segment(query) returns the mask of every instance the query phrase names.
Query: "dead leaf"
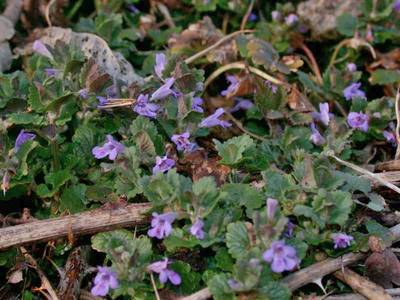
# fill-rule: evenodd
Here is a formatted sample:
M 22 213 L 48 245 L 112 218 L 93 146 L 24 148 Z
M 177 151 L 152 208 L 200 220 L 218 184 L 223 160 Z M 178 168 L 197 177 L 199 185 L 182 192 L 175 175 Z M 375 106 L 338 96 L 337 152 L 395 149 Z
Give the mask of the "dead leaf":
M 23 279 L 23 273 L 21 269 L 19 269 L 14 271 L 9 275 L 8 279 L 8 283 L 16 284 L 22 281 Z
M 216 157 L 208 158 L 205 150 L 202 149 L 188 153 L 186 153 L 178 162 L 178 170 L 179 172 L 183 171 L 189 174 L 194 182 L 198 180 L 203 177 L 210 176 L 214 177 L 218 186 L 222 185 L 226 182 L 227 178 L 231 171 L 229 167 L 219 164 L 220 157 Z
M 105 73 L 109 74 L 113 80 L 119 80 L 128 85 L 134 82 L 142 82 L 142 78 L 136 74 L 131 64 L 118 52 L 113 52 L 109 47 L 106 41 L 93 34 L 85 33 L 78 33 L 71 31 L 73 30 L 57 27 L 51 27 L 40 31 L 40 40 L 45 44 L 54 48 L 57 42 L 61 42 L 81 50 L 88 59 L 93 59 L 94 63 Z M 26 51 L 31 51 L 31 46 L 28 44 Z
M 178 35 L 174 35 L 168 40 L 168 44 L 171 49 L 171 52 L 177 54 L 177 53 L 188 52 L 192 53 L 197 52 L 214 44 L 222 38 L 224 37 L 223 33 L 216 28 L 209 17 L 204 17 L 203 20 L 191 25 Z M 235 40 L 230 40 L 208 54 L 207 59 L 211 62 L 216 62 L 224 64 L 235 61 L 237 52 Z
M 303 66 L 304 64 L 303 60 L 298 56 L 296 55 L 288 55 L 282 57 L 282 61 L 291 71 L 296 72 L 297 72 L 299 68 Z
M 291 89 L 288 95 L 287 100 L 289 107 L 293 110 L 300 112 L 310 112 L 315 111 L 315 110 L 314 106 L 310 103 L 306 96 L 299 91 L 296 84 L 293 84 Z
M 381 67 L 385 69 L 388 69 L 395 70 L 400 68 L 400 48 L 397 48 L 387 53 L 381 53 L 377 51 L 376 52 L 377 59 L 367 67 L 368 72 L 372 72 L 377 69 Z
M 392 288 L 394 283 L 399 286 L 400 282 L 400 263 L 398 259 L 391 249 L 387 248 L 381 252 L 375 252 L 370 255 L 365 261 L 366 271 L 367 276 L 373 281 L 378 284 L 385 288 Z
M 107 82 L 111 80 L 110 76 L 106 73 L 103 72 L 99 67 L 93 60 L 89 60 L 87 67 L 87 71 L 86 75 L 85 86 L 92 92 L 96 92 L 102 89 L 103 89 Z

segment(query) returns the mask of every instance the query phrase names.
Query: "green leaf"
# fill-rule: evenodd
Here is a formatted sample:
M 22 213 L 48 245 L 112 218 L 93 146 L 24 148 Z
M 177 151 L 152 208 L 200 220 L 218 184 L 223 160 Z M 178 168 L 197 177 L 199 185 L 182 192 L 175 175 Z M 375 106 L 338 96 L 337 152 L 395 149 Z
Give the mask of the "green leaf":
M 27 160 L 28 156 L 32 150 L 38 146 L 38 142 L 32 140 L 28 140 L 23 144 L 21 146 L 16 154 L 19 164 L 16 177 L 19 178 L 22 176 L 26 176 L 28 173 L 28 169 L 29 171 Z
M 70 213 L 77 213 L 83 211 L 85 208 L 86 199 L 85 194 L 86 194 L 87 186 L 83 184 L 78 184 L 64 190 L 64 191 L 60 199 L 60 209 L 61 211 L 66 210 Z
M 264 202 L 264 198 L 262 194 L 247 184 L 238 184 L 229 183 L 225 184 L 221 187 L 221 191 L 226 192 L 223 198 L 226 203 L 233 205 L 240 205 L 244 206 L 249 209 L 253 209 L 260 208 Z
M 387 227 L 385 227 L 374 220 L 368 220 L 365 225 L 369 234 L 372 235 L 376 236 L 382 239 L 385 243 L 386 244 L 390 245 L 390 244 L 393 239 L 391 232 Z
M 248 149 L 254 145 L 254 141 L 247 135 L 242 135 L 230 139 L 222 143 L 215 139 L 213 140 L 219 155 L 223 158 L 220 162 L 221 164 L 232 165 L 238 164 L 242 160 L 244 152 Z
M 17 113 L 12 113 L 8 115 L 8 119 L 12 124 L 19 125 L 25 125 L 29 124 L 36 125 L 41 125 L 44 119 L 44 117 L 39 115 L 25 112 L 21 112 Z
M 367 205 L 370 209 L 378 212 L 381 211 L 383 211 L 387 205 L 384 198 L 378 194 L 374 193 L 369 193 L 368 196 L 370 200 L 370 201 Z
M 46 107 L 42 102 L 41 96 L 39 92 L 39 89 L 33 86 L 29 87 L 28 103 L 34 112 L 42 113 L 46 111 Z
M 194 293 L 200 289 L 201 288 L 200 283 L 202 278 L 200 273 L 193 270 L 192 269 L 190 264 L 189 263 L 185 263 L 181 261 L 177 261 L 173 263 L 172 263 L 169 268 L 170 268 L 176 272 L 181 276 L 182 281 L 178 289 L 180 293 L 185 294 L 185 295 Z
M 376 69 L 371 75 L 371 83 L 373 84 L 382 85 L 391 84 L 395 83 L 400 82 L 400 71 L 396 70 Z
M 228 280 L 230 279 L 227 274 L 222 273 L 221 274 L 217 274 L 212 277 L 207 281 L 207 285 L 212 295 L 215 300 L 234 300 L 235 298 L 233 293 L 228 284 Z
M 336 22 L 338 31 L 342 34 L 349 37 L 353 36 L 357 28 L 357 18 L 348 13 L 345 13 L 340 16 L 336 18 Z
M 164 150 L 164 145 L 162 137 L 160 136 L 156 127 L 154 123 L 149 119 L 142 116 L 138 116 L 132 123 L 130 127 L 130 131 L 139 148 L 139 149 L 143 149 L 152 153 L 155 151 L 158 155 L 162 155 Z M 153 146 L 149 145 L 150 143 L 149 138 L 153 144 Z
M 367 195 L 371 190 L 371 183 L 369 180 L 356 175 L 353 175 L 349 173 L 345 173 L 340 171 L 336 171 L 335 174 L 339 179 L 344 181 L 346 183 L 342 186 L 342 190 L 347 191 L 352 193 L 356 191 L 360 191 Z
M 244 222 L 235 222 L 237 223 L 232 223 L 228 225 L 227 229 L 226 238 L 226 242 L 228 249 L 229 253 L 231 254 L 233 258 L 238 259 L 246 255 L 250 247 L 250 242 L 246 226 Z
M 287 300 L 291 299 L 291 292 L 289 288 L 285 285 L 275 281 L 270 281 L 267 285 L 263 286 L 260 290 L 260 294 L 266 296 L 265 300 Z
M 51 197 L 56 193 L 57 193 L 62 186 L 67 182 L 73 178 L 73 177 L 69 170 L 65 169 L 59 171 L 53 172 L 45 176 L 45 180 L 46 184 L 41 184 L 37 186 L 36 192 L 39 197 L 44 197 L 42 198 Z M 48 185 L 51 185 L 50 190 L 48 186 Z
M 176 252 L 177 249 L 182 248 L 192 248 L 198 245 L 198 239 L 191 235 L 184 235 L 184 231 L 181 229 L 174 229 L 172 233 L 166 238 L 165 238 L 163 242 L 168 252 Z

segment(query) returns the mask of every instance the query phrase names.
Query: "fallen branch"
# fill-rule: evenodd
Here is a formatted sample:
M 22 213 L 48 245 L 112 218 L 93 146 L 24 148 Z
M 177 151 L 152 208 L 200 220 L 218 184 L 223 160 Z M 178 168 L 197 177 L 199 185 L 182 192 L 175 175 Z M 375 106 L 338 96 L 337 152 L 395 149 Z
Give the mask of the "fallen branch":
M 37 242 L 43 242 L 56 239 L 67 236 L 83 235 L 112 230 L 118 228 L 131 226 L 146 223 L 148 218 L 144 215 L 152 206 L 148 203 L 132 204 L 121 207 L 115 209 L 102 207 L 97 209 L 77 214 L 57 218 L 42 220 L 24 224 L 2 228 L 0 230 L 0 250 L 14 246 Z
M 371 281 L 347 268 L 343 268 L 345 269 L 337 271 L 334 274 L 335 277 L 344 282 L 348 285 L 355 291 L 361 294 L 370 300 L 391 300 L 392 298 L 385 290 L 384 288 Z

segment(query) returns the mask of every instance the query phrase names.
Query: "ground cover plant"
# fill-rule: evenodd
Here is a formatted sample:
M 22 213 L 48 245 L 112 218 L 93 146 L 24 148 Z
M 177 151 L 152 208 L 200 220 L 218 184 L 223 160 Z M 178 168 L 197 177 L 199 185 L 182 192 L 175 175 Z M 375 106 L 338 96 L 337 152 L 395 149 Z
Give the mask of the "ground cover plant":
M 398 89 L 400 78 L 400 2 L 391 0 L 323 1 L 197 0 L 114 0 L 74 1 L 17 0 L 1 1 L 0 36 L 1 189 L 0 202 L 0 299 L 293 299 L 365 299 L 395 299 L 400 278 L 400 264 L 395 243 L 400 239 L 399 217 L 400 147 L 400 95 Z

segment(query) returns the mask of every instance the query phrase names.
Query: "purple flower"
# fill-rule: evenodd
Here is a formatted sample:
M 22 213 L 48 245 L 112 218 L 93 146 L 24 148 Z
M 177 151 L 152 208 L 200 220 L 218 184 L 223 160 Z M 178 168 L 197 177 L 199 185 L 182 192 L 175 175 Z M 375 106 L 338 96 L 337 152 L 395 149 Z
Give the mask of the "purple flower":
M 117 86 L 113 84 L 113 85 L 110 86 L 106 88 L 105 93 L 106 91 L 107 98 L 116 98 L 118 95 L 118 91 Z
M 148 100 L 148 95 L 146 94 L 147 95 L 140 94 L 137 99 L 137 101 L 133 108 L 134 111 L 140 115 L 145 116 L 152 118 L 155 118 L 157 115 L 157 111 L 159 110 L 159 106 L 158 105 L 154 103 L 150 103 Z
M 174 213 L 166 213 L 158 215 L 155 211 L 152 215 L 151 226 L 152 228 L 148 231 L 148 235 L 151 237 L 155 237 L 158 239 L 162 239 L 168 236 L 172 233 L 172 224 L 176 218 L 176 214 Z
M 199 97 L 193 97 L 192 104 L 192 110 L 197 112 L 202 113 L 204 112 L 203 108 L 201 106 L 203 103 L 203 99 Z
M 352 240 L 354 240 L 355 239 L 351 236 L 343 233 L 334 233 L 336 234 L 332 234 L 331 237 L 334 243 L 334 249 L 341 248 L 346 248 L 349 246 L 350 246 Z
M 223 108 L 218 108 L 213 114 L 202 120 L 202 121 L 199 125 L 199 127 L 206 127 L 208 128 L 216 126 L 220 126 L 224 128 L 230 127 L 232 125 L 230 122 L 218 119 L 221 115 L 225 112 Z
M 264 81 L 266 82 L 264 82 L 267 87 L 270 88 L 273 94 L 277 94 L 276 93 L 278 89 L 278 87 L 274 84 L 271 82 L 267 80 Z
M 35 40 L 32 46 L 32 49 L 37 53 L 50 59 L 53 59 L 53 56 L 44 44 L 39 40 Z
M 281 13 L 278 11 L 275 10 L 271 12 L 271 14 L 272 20 L 277 21 L 279 21 L 281 18 Z
M 134 4 L 129 4 L 127 7 L 130 12 L 134 14 L 136 14 L 140 13 L 140 10 L 133 5 Z
M 108 99 L 106 97 L 100 96 L 96 96 L 96 99 L 99 101 L 99 105 L 97 106 L 101 106 L 99 107 L 106 105 L 108 103 Z
M 91 294 L 94 296 L 106 296 L 109 291 L 110 288 L 115 289 L 119 286 L 116 272 L 112 271 L 112 269 L 108 267 L 104 267 L 98 266 L 98 272 L 94 280 L 94 285 L 91 290 Z
M 26 132 L 22 129 L 19 133 L 16 139 L 14 148 L 16 152 L 18 152 L 20 148 L 23 144 L 29 140 L 32 140 L 36 138 L 36 135 L 32 133 Z
M 167 78 L 164 85 L 163 85 L 153 93 L 150 99 L 151 100 L 158 100 L 163 99 L 170 95 L 174 93 L 174 92 L 171 88 L 175 81 L 175 78 L 171 77 L 172 78 Z
M 249 16 L 248 20 L 251 22 L 255 22 L 258 18 L 256 14 L 255 13 L 251 13 Z
M 201 219 L 197 218 L 195 222 L 190 228 L 190 234 L 194 236 L 198 239 L 200 240 L 204 239 L 205 235 L 205 233 L 203 230 L 204 223 Z
M 356 98 L 366 99 L 366 95 L 365 92 L 359 89 L 361 85 L 361 83 L 353 83 L 351 84 L 343 90 L 343 94 L 346 100 L 352 100 Z
M 320 133 L 316 127 L 314 123 L 311 124 L 311 129 L 312 133 L 310 137 L 310 140 L 316 145 L 321 145 L 325 143 L 325 139 L 324 138 Z
M 397 144 L 397 140 L 394 132 L 393 131 L 389 131 L 385 130 L 384 132 L 383 130 L 383 134 L 385 138 L 387 141 L 388 142 L 395 146 Z
M 230 82 L 230 84 L 227 89 L 222 91 L 221 94 L 223 96 L 227 96 L 231 95 L 235 93 L 239 87 L 239 81 L 235 76 L 229 75 L 225 78 Z
M 392 9 L 399 13 L 400 11 L 400 0 L 396 0 L 393 4 L 392 8 L 394 8 Z
M 284 233 L 284 236 L 288 238 L 292 237 L 294 228 L 297 226 L 289 220 L 287 224 L 286 225 L 286 229 Z
M 195 91 L 199 92 L 203 91 L 204 87 L 204 83 L 202 82 L 197 82 L 195 87 Z
M 161 53 L 157 53 L 155 59 L 156 63 L 154 69 L 157 76 L 161 79 L 162 79 L 162 74 L 165 68 L 166 64 L 167 63 L 165 54 Z
M 236 290 L 238 291 L 242 289 L 243 288 L 243 284 L 242 284 L 238 281 L 234 279 L 229 279 L 227 282 L 229 286 L 232 290 Z
M 107 141 L 103 146 L 97 146 L 92 149 L 92 153 L 95 157 L 97 159 L 101 159 L 107 156 L 111 160 L 115 160 L 118 154 L 123 153 L 125 146 L 117 141 L 115 141 L 111 135 L 107 135 L 106 137 Z
M 292 26 L 296 24 L 297 23 L 299 19 L 297 15 L 292 13 L 290 14 L 289 15 L 285 17 L 285 22 L 288 26 Z
M 169 280 L 173 285 L 179 285 L 181 282 L 181 278 L 179 274 L 172 270 L 168 269 L 168 264 L 171 264 L 170 263 L 166 257 L 163 261 L 158 261 L 151 264 L 147 267 L 149 271 L 159 274 L 159 279 L 161 283 L 165 283 Z
M 171 139 L 175 144 L 177 146 L 177 150 L 180 151 L 186 151 L 192 148 L 191 142 L 189 140 L 190 134 L 189 132 L 185 132 L 181 134 L 174 134 L 171 138 Z
M 89 90 L 86 88 L 82 88 L 84 89 L 80 89 L 78 92 L 79 96 L 84 99 L 87 99 L 89 96 Z
M 278 202 L 277 200 L 272 198 L 268 198 L 266 202 L 267 210 L 267 214 L 268 220 L 273 220 L 275 216 L 276 211 L 278 207 Z
M 292 246 L 286 245 L 282 239 L 281 241 L 276 241 L 272 242 L 270 249 L 269 249 L 263 253 L 263 257 L 266 262 L 271 263 L 271 269 L 273 272 L 280 273 L 284 271 L 290 271 L 294 269 L 298 264 L 299 260 L 296 254 L 296 250 Z
M 232 113 L 236 112 L 240 110 L 247 110 L 254 106 L 254 104 L 249 100 L 243 98 L 237 97 L 235 97 L 235 100 L 237 100 L 237 102 L 235 106 L 230 109 L 229 110 L 230 113 Z
M 327 103 L 320 103 L 319 106 L 320 112 L 313 112 L 312 114 L 312 118 L 313 116 L 314 120 L 318 120 L 322 123 L 327 126 L 329 125 L 330 118 L 329 109 L 329 104 Z
M 175 166 L 175 161 L 172 159 L 170 159 L 166 156 L 162 157 L 162 158 L 158 156 L 156 158 L 156 164 L 153 168 L 153 174 L 156 174 L 160 172 L 164 173 L 166 172 Z
M 361 112 L 360 113 L 354 112 L 350 112 L 347 119 L 348 123 L 351 128 L 358 129 L 364 132 L 367 132 L 369 127 L 368 121 L 369 123 L 369 117 L 368 115 Z
M 357 71 L 357 67 L 356 64 L 352 63 L 348 63 L 346 66 L 347 71 L 351 72 L 352 73 L 356 71 Z
M 44 70 L 47 76 L 50 77 L 55 77 L 59 74 L 59 70 L 54 68 L 45 68 Z

